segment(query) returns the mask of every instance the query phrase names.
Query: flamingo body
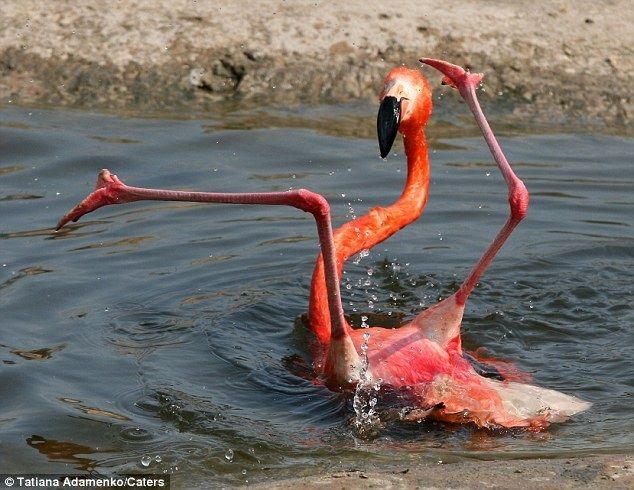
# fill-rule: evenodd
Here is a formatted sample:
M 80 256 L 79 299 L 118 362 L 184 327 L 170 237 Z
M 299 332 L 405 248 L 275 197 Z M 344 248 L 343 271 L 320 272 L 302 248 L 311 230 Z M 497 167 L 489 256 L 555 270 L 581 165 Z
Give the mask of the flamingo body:
M 408 388 L 415 394 L 423 417 L 458 423 L 471 422 L 482 427 L 528 427 L 537 430 L 586 408 L 590 405 L 571 396 L 517 382 L 529 376 L 493 359 L 492 366 L 503 365 L 504 381 L 489 379 L 478 374 L 462 352 L 460 331 L 466 299 L 476 283 L 473 273 L 455 294 L 421 313 L 408 323 L 394 330 L 378 327 L 354 330 L 346 323 L 347 331 L 357 352 L 367 351 L 366 377 L 394 389 Z M 381 100 L 390 97 L 401 102 L 398 129 L 403 135 L 408 167 L 408 176 L 400 198 L 392 206 L 371 209 L 368 214 L 346 223 L 334 231 L 338 279 L 346 259 L 362 250 L 372 248 L 421 216 L 427 202 L 430 170 L 424 127 L 432 111 L 431 92 L 427 81 L 418 70 L 398 67 L 389 72 L 380 95 Z M 324 306 L 327 296 L 320 256 L 314 271 L 309 312 L 311 328 L 325 351 L 321 357 L 328 358 L 328 343 L 330 338 L 328 311 Z M 512 222 L 508 234 L 518 222 L 526 216 L 529 198 L 525 186 L 511 171 L 505 177 L 510 184 L 509 198 Z M 352 373 L 333 360 L 315 363 L 316 371 L 323 374 L 331 387 L 342 389 L 356 384 L 357 367 Z M 483 75 L 466 73 L 461 68 L 452 66 L 443 81 L 465 92 L 481 81 Z M 483 259 L 490 262 L 506 237 L 492 251 L 488 250 Z M 475 270 L 478 275 L 487 267 L 486 263 Z M 397 105 L 392 100 L 388 110 Z
M 314 370 L 316 378 L 334 390 L 349 390 L 369 382 L 378 383 L 387 389 L 407 390 L 418 407 L 412 417 L 429 418 L 456 423 L 470 422 L 482 427 L 523 427 L 538 430 L 588 408 L 590 404 L 574 397 L 521 382 L 512 369 L 499 369 L 505 375 L 503 380 L 491 379 L 478 373 L 462 351 L 460 332 L 465 304 L 479 279 L 516 226 L 526 215 L 529 199 L 526 188 L 507 162 L 477 102 L 474 88 L 483 76 L 469 73 L 455 65 L 436 60 L 421 60 L 443 72 L 445 82 L 457 88 L 474 114 L 508 187 L 510 211 L 508 219 L 456 293 L 427 309 L 399 328 L 373 327 L 355 330 L 345 321 L 339 288 L 343 265 L 348 258 L 362 250 L 372 248 L 421 216 L 427 201 L 430 171 L 424 128 L 432 110 L 430 85 L 419 71 L 400 67 L 391 70 L 385 80 L 377 124 L 381 154 L 387 155 L 398 130 L 403 135 L 408 168 L 407 180 L 400 197 L 390 206 L 374 208 L 366 215 L 346 223 L 333 232 L 328 202 L 320 195 L 303 189 L 285 192 L 261 193 L 225 193 L 189 192 L 130 187 L 105 169 L 100 173 L 95 190 L 60 220 L 57 229 L 102 206 L 144 200 L 161 200 L 218 203 L 288 205 L 310 213 L 315 217 L 322 252 L 317 259 L 310 291 L 309 326 L 315 335 Z M 496 367 L 504 363 L 486 361 Z

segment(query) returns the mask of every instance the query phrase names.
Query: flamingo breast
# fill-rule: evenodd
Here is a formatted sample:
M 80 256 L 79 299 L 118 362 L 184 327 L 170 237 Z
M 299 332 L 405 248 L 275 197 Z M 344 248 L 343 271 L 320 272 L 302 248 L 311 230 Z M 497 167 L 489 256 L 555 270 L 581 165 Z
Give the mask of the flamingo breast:
M 459 375 L 473 372 L 469 362 L 462 358 L 461 353 L 454 350 L 447 350 L 434 341 L 424 337 L 420 330 L 412 325 L 406 326 L 396 329 L 390 329 L 377 327 L 352 331 L 352 339 L 358 352 L 362 352 L 361 347 L 365 341 L 363 333 L 369 334 L 367 351 L 369 371 L 375 380 L 395 388 L 431 382 L 437 375 L 442 374 Z

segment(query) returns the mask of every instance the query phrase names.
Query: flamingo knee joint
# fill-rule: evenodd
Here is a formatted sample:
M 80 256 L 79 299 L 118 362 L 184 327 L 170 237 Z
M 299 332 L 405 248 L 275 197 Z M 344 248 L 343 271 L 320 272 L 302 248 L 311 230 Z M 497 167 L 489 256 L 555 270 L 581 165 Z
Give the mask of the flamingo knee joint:
M 529 201 L 530 200 L 529 193 L 524 183 L 519 179 L 517 183 L 510 191 L 509 196 L 509 202 L 511 209 L 511 215 L 513 219 L 519 222 L 526 217 L 528 211 Z
M 307 189 L 298 189 L 298 195 L 302 202 L 297 206 L 301 209 L 314 215 L 328 216 L 330 212 L 330 206 L 325 197 L 320 194 L 314 192 Z

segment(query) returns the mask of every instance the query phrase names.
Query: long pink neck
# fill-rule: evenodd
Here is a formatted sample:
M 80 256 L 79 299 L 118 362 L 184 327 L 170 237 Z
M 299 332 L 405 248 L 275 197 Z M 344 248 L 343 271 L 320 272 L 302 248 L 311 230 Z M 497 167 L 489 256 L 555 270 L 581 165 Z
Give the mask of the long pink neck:
M 428 196 L 430 170 L 426 139 L 423 129 L 419 127 L 404 133 L 404 142 L 408 168 L 407 180 L 400 198 L 390 206 L 384 208 L 378 207 L 371 209 L 369 213 L 342 225 L 334 233 L 334 238 L 336 254 L 337 278 L 340 279 L 344 263 L 351 256 L 363 250 L 372 248 L 418 218 L 423 212 Z M 322 345 L 328 345 L 331 337 L 331 326 L 326 285 L 324 278 L 324 266 L 322 254 L 318 258 L 313 274 L 309 307 L 309 316 L 310 326 Z

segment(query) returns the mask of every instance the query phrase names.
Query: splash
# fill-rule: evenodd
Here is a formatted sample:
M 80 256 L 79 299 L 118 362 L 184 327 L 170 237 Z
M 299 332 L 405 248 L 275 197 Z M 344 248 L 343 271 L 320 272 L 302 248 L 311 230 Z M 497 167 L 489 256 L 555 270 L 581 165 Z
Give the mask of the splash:
M 353 400 L 353 408 L 355 412 L 355 416 L 354 425 L 359 436 L 365 437 L 370 436 L 380 421 L 375 409 L 377 402 L 376 394 L 380 389 L 382 379 L 375 381 L 368 369 L 368 347 L 370 336 L 370 332 L 366 332 L 362 335 L 364 340 L 361 346 L 362 358 L 362 363 L 359 382 L 357 383 Z M 368 328 L 367 320 L 368 316 L 362 316 L 361 328 Z

